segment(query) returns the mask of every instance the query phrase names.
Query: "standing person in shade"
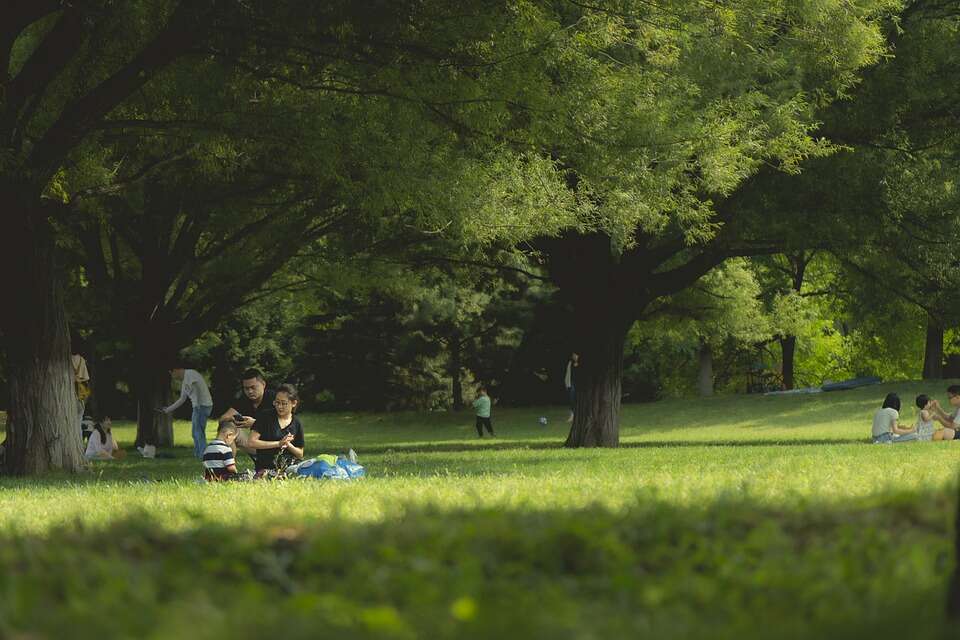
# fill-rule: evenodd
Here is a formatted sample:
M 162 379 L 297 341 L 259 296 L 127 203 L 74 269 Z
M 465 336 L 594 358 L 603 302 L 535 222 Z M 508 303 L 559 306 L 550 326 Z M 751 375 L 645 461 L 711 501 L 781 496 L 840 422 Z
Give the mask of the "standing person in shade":
M 267 388 L 266 380 L 259 370 L 252 368 L 244 371 L 241 377 L 241 391 L 231 403 L 229 407 L 220 417 L 218 421 L 231 420 L 240 430 L 236 436 L 236 447 L 255 458 L 256 450 L 249 447 L 250 430 L 256 423 L 259 417 L 272 414 L 275 410 L 273 403 L 275 399 L 275 392 Z
M 158 410 L 169 415 L 189 398 L 192 405 L 192 433 L 194 444 L 194 455 L 201 460 L 206 446 L 206 423 L 212 411 L 213 401 L 207 384 L 201 374 L 193 369 L 187 369 L 179 365 L 170 370 L 171 376 L 182 381 L 180 395 L 177 401 L 170 405 Z
M 564 381 L 565 387 L 567 391 L 570 407 L 570 414 L 567 422 L 572 422 L 574 417 L 574 413 L 576 405 L 576 384 L 580 366 L 579 355 L 577 352 L 572 352 L 569 360 L 567 364 Z
M 82 434 L 83 430 L 82 424 L 86 406 L 86 402 L 90 395 L 90 376 L 85 358 L 80 353 L 80 339 L 78 335 L 72 333 L 71 340 L 72 351 L 71 358 L 71 364 L 74 376 L 75 393 L 77 400 L 78 423 Z
M 302 460 L 304 456 L 304 431 L 301 423 L 294 413 L 300 400 L 296 388 L 290 384 L 280 384 L 276 391 L 274 403 L 275 411 L 269 414 L 262 414 L 251 429 L 248 446 L 256 451 L 255 467 L 258 472 L 281 469 L 298 460 Z
M 477 388 L 477 396 L 473 403 L 476 416 L 475 426 L 479 437 L 483 438 L 483 429 L 485 428 L 491 437 L 496 437 L 492 427 L 491 416 L 491 400 L 486 391 L 484 385 Z

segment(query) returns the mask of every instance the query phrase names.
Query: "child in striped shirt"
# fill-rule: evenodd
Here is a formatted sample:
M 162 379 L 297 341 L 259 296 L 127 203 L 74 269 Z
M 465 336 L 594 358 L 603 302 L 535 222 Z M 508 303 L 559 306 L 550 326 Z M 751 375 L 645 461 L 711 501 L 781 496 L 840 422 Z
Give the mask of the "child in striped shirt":
M 211 441 L 204 449 L 202 458 L 204 469 L 204 476 L 207 481 L 211 482 L 236 479 L 238 476 L 235 458 L 235 442 L 239 430 L 232 420 L 224 420 L 219 423 L 217 438 Z

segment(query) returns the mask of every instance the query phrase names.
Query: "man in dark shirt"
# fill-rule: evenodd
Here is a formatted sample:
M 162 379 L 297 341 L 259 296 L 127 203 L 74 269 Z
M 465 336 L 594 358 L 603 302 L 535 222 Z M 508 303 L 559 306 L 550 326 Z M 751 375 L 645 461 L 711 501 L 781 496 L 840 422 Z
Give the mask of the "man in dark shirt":
M 274 412 L 273 402 L 275 398 L 275 392 L 267 389 L 265 378 L 259 370 L 250 368 L 243 372 L 241 381 L 242 391 L 231 403 L 230 407 L 221 415 L 219 421 L 231 420 L 241 429 L 236 440 L 236 446 L 252 456 L 256 455 L 255 450 L 248 447 L 250 428 L 265 414 L 269 415 Z

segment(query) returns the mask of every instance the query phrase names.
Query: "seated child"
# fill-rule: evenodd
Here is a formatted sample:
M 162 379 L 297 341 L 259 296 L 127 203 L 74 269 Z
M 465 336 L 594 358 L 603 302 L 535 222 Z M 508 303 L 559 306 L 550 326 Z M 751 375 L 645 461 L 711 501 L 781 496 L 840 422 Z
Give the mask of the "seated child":
M 224 420 L 219 423 L 217 437 L 205 447 L 202 458 L 204 469 L 204 476 L 207 481 L 212 482 L 237 479 L 238 475 L 235 460 L 235 441 L 239 430 L 232 420 Z
M 108 416 L 98 422 L 94 422 L 92 431 L 87 442 L 87 447 L 84 455 L 87 460 L 108 460 L 121 457 L 119 448 L 112 435 L 112 421 Z

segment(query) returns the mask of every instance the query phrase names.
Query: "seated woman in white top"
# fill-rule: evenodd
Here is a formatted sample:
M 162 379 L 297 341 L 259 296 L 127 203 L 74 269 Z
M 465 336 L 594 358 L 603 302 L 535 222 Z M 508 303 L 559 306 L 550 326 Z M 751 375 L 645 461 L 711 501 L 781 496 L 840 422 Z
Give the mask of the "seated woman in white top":
M 85 455 L 86 459 L 91 460 L 106 460 L 114 458 L 114 454 L 119 448 L 112 435 L 112 423 L 110 418 L 104 418 L 102 421 L 95 423 L 94 428 L 89 438 Z
M 953 440 L 956 436 L 956 430 L 945 425 L 945 421 L 936 412 L 936 401 L 925 394 L 919 394 L 916 399 L 916 405 L 920 410 L 916 427 L 917 439 L 923 441 L 934 441 Z M 939 427 L 935 422 L 941 422 Z
M 917 433 L 913 427 L 905 428 L 898 424 L 901 403 L 897 394 L 889 393 L 884 400 L 882 407 L 875 413 L 872 428 L 873 443 L 887 443 L 917 441 Z

